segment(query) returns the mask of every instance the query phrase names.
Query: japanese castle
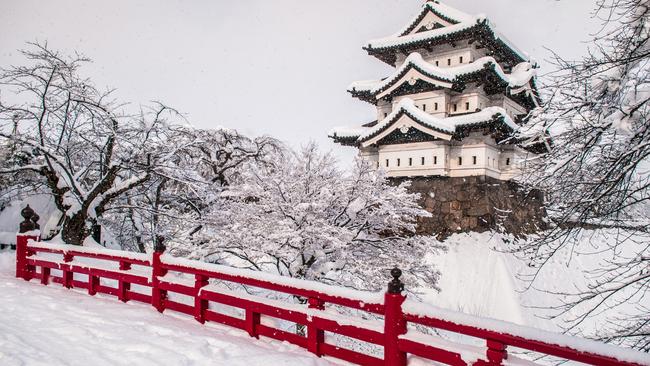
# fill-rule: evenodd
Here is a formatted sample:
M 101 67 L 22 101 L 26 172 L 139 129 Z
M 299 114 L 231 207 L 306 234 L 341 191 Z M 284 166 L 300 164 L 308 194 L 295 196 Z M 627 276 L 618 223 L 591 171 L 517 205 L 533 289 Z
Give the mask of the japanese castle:
M 335 128 L 329 135 L 337 143 L 358 148 L 362 157 L 385 169 L 390 177 L 413 177 L 434 176 L 451 177 L 484 176 L 507 181 L 517 174 L 519 165 L 534 148 L 521 144 L 512 136 L 525 121 L 529 112 L 540 103 L 535 83 L 536 67 L 525 54 L 499 33 L 485 16 L 472 16 L 436 1 L 426 1 L 419 13 L 400 32 L 388 37 L 370 41 L 363 47 L 370 55 L 396 68 L 392 75 L 380 80 L 358 81 L 351 84 L 348 90 L 354 97 L 376 106 L 376 120 L 358 127 Z

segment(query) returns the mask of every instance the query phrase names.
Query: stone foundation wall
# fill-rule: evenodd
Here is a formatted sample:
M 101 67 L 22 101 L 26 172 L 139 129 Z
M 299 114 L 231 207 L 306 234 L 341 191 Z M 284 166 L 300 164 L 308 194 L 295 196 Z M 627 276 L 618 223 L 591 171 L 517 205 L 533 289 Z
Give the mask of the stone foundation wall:
M 419 218 L 418 223 L 418 231 L 422 234 L 432 234 L 442 239 L 454 233 L 471 231 L 480 232 L 491 230 L 495 230 L 521 236 L 535 232 L 545 227 L 544 219 L 546 214 L 542 204 L 543 198 L 540 192 L 525 193 L 516 183 L 509 181 L 503 181 L 484 176 L 474 176 L 457 178 L 437 177 L 392 178 L 396 185 L 407 180 L 412 181 L 410 191 L 420 194 L 420 205 L 434 216 L 427 218 Z

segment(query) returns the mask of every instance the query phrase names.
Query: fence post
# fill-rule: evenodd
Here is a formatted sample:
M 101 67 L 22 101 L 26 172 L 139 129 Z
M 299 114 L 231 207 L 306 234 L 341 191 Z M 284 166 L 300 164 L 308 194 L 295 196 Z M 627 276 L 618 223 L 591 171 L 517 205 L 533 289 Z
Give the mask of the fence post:
M 403 314 L 402 305 L 406 298 L 402 293 L 404 285 L 399 278 L 403 272 L 397 267 L 391 270 L 391 276 L 394 278 L 389 282 L 387 291 L 385 294 L 385 313 L 384 317 L 385 321 L 384 330 L 385 337 L 384 350 L 384 355 L 385 365 L 390 366 L 406 366 L 407 362 L 406 353 L 399 350 L 399 336 L 407 333 L 407 325 Z
M 122 279 L 118 279 L 118 299 L 123 302 L 127 302 L 129 300 L 129 296 L 128 296 L 130 288 L 130 283 L 126 282 Z M 119 269 L 122 271 L 127 271 L 131 269 L 131 263 L 130 263 L 123 260 L 119 262 Z
M 70 264 L 67 263 L 74 261 L 73 260 L 73 256 L 67 253 L 66 252 L 63 256 L 63 261 L 67 264 L 65 264 L 61 266 L 62 274 L 62 279 L 63 285 L 64 287 L 69 289 L 73 287 L 73 273 L 70 269 Z
M 163 237 L 157 236 L 152 258 L 152 277 L 151 281 L 152 287 L 152 293 L 151 298 L 152 304 L 161 314 L 165 308 L 165 300 L 167 296 L 167 291 L 159 289 L 159 278 L 166 274 L 167 270 L 162 268 L 161 257 L 166 248 L 162 241 L 164 241 Z
M 245 328 L 250 336 L 255 338 L 259 338 L 258 331 L 258 327 L 260 323 L 261 319 L 260 313 L 255 312 L 251 309 L 245 309 Z
M 195 274 L 195 287 L 196 291 L 195 300 L 195 312 L 194 316 L 196 320 L 202 324 L 205 323 L 205 312 L 208 308 L 208 301 L 200 298 L 201 289 L 209 283 L 207 277 L 199 274 Z
M 507 359 L 507 354 L 506 345 L 500 342 L 488 339 L 487 340 L 487 357 L 490 365 L 502 365 L 503 360 Z
M 16 238 L 16 277 L 28 280 L 32 278 L 35 267 L 27 265 L 27 258 L 30 254 L 27 244 L 29 240 L 39 240 L 40 235 L 37 231 L 39 228 L 38 222 L 39 217 L 28 204 L 24 209 L 21 210 L 21 216 L 25 219 L 20 223 L 19 232 Z
M 320 346 L 324 341 L 324 331 L 318 328 L 310 321 L 307 325 L 308 350 L 319 357 L 323 356 L 320 351 Z M 324 302 L 317 298 L 310 297 L 308 300 L 308 308 L 320 310 L 324 310 Z
M 92 274 L 93 270 L 91 268 L 90 274 L 88 274 L 88 294 L 92 296 L 96 295 L 97 291 L 98 288 L 100 284 L 99 277 Z

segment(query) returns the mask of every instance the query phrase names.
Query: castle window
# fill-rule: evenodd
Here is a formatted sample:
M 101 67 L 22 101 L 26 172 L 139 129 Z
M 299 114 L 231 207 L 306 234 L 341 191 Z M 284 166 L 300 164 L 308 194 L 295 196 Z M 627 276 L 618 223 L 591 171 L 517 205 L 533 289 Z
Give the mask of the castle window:
M 462 157 L 458 157 L 458 165 L 461 166 L 462 164 Z
M 463 56 L 460 56 L 459 59 L 459 63 L 461 63 L 462 65 L 463 61 Z
M 439 62 L 437 59 L 435 62 L 436 67 L 437 66 L 439 66 Z
M 386 112 L 384 112 L 384 118 L 386 118 L 388 113 Z
M 450 66 L 451 64 L 451 59 L 449 59 L 451 58 L 447 59 L 447 65 Z
M 453 104 L 453 111 L 456 112 L 458 108 L 457 109 L 458 105 L 457 104 Z
M 434 103 L 434 110 L 436 110 L 437 112 L 438 108 L 438 103 L 436 103 L 438 102 Z
M 433 160 L 434 165 L 437 165 L 437 156 L 435 156 L 434 155 Z
M 506 158 L 506 165 L 510 165 L 510 158 Z
M 413 159 L 411 158 L 409 158 L 409 166 L 412 166 L 413 165 L 412 162 Z
M 421 165 L 425 165 L 425 157 L 421 157 Z
M 476 165 L 477 163 L 477 156 L 473 156 L 472 159 L 473 157 L 473 164 Z
M 397 163 L 398 168 L 401 164 L 401 161 L 398 157 L 397 162 Z
M 426 111 L 426 104 L 423 104 L 422 106 L 422 110 L 425 111 Z
M 470 109 L 470 104 L 471 103 L 467 102 L 465 104 L 465 109 L 468 110 Z
M 385 161 L 386 167 L 389 167 L 389 159 L 386 159 Z

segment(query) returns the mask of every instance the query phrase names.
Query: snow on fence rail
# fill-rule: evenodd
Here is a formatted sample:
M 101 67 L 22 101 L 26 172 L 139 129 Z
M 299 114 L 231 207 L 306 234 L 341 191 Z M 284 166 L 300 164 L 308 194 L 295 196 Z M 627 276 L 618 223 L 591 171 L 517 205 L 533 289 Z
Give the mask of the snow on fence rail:
M 363 365 L 405 366 L 409 354 L 428 360 L 450 365 L 516 365 L 521 361 L 506 351 L 509 346 L 593 365 L 650 365 L 650 357 L 646 354 L 593 341 L 547 332 L 510 323 L 452 312 L 406 299 L 400 279 L 401 271 L 394 269 L 390 272 L 393 277 L 385 294 L 356 291 L 323 284 L 173 257 L 164 253 L 164 246 L 158 244 L 152 254 L 144 254 L 38 242 L 38 232 L 26 232 L 17 236 L 16 276 L 28 280 L 37 279 L 43 284 L 58 283 L 68 288 L 85 288 L 90 295 L 103 293 L 115 296 L 122 301 L 137 301 L 150 304 L 160 312 L 172 310 L 193 316 L 200 323 L 212 321 L 244 330 L 252 337 L 263 336 L 296 344 L 319 356 L 328 356 Z M 253 295 L 243 291 L 233 291 L 217 285 L 209 280 L 233 283 L 306 299 L 304 305 Z M 330 343 L 325 331 L 383 347 L 383 357 L 364 353 Z M 415 324 L 484 340 L 484 347 L 461 344 L 422 333 L 415 328 Z M 307 331 L 305 335 L 280 329 L 262 321 L 263 316 L 303 325 Z M 353 315 L 337 313 L 332 305 L 373 313 L 384 320 L 369 320 Z M 209 304 L 219 304 L 244 310 L 242 318 L 217 311 Z M 172 293 L 191 297 L 191 303 L 172 300 Z M 178 279 L 169 275 L 173 272 L 192 277 L 192 281 Z M 117 281 L 117 288 L 100 282 L 100 278 Z M 149 294 L 131 289 L 132 284 L 151 290 Z M 75 274 L 87 275 L 87 281 L 79 280 Z M 82 258 L 93 258 L 92 262 L 81 262 Z

